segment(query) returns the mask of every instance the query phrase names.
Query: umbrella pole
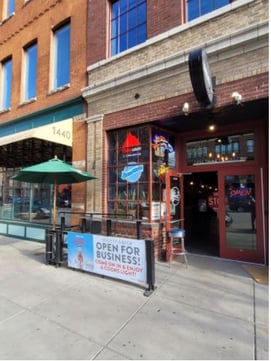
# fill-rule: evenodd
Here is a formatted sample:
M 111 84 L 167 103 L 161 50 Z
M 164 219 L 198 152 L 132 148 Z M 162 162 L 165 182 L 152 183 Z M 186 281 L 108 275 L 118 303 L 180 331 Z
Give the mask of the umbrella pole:
M 56 178 L 54 182 L 53 199 L 53 230 L 55 230 L 56 224 Z

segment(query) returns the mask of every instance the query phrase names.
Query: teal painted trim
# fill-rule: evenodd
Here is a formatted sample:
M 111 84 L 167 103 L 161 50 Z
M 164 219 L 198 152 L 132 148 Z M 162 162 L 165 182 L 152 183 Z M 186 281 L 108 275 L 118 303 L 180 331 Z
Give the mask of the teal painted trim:
M 84 101 L 81 96 L 70 100 L 53 106 L 28 115 L 21 117 L 0 125 L 1 136 L 6 136 L 11 134 L 15 134 L 19 132 L 35 128 L 70 118 L 83 113 L 84 109 Z
M 28 223 L 24 224 L 20 222 L 18 222 L 6 221 L 2 219 L 0 219 L 0 235 L 3 235 L 9 237 L 27 240 L 34 241 L 41 243 L 45 243 L 45 239 L 46 229 L 49 227 L 38 225 Z M 16 232 L 16 229 L 18 229 L 18 232 Z

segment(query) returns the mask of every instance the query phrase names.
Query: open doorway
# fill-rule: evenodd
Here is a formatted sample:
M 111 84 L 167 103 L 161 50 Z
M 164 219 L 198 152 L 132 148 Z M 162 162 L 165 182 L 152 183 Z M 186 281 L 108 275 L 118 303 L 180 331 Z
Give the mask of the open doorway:
M 218 207 L 218 179 L 217 172 L 197 172 L 184 175 L 184 214 L 186 234 L 186 250 L 193 253 L 216 256 L 219 256 L 219 236 L 218 217 L 217 213 Z

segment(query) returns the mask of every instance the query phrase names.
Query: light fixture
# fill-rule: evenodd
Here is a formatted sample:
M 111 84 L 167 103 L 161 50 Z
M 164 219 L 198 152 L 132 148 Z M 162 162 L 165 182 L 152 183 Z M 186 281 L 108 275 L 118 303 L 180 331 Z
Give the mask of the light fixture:
M 229 143 L 229 138 L 226 136 L 222 137 L 218 137 L 215 141 L 216 144 L 228 145 L 230 142 Z
M 213 132 L 216 130 L 216 125 L 214 124 L 212 124 L 208 126 L 208 131 Z
M 183 105 L 182 110 L 184 114 L 184 115 L 188 115 L 189 113 L 189 109 L 190 107 L 188 102 L 185 102 Z
M 232 98 L 237 105 L 241 104 L 242 100 L 242 95 L 239 93 L 235 91 L 235 92 L 232 93 Z

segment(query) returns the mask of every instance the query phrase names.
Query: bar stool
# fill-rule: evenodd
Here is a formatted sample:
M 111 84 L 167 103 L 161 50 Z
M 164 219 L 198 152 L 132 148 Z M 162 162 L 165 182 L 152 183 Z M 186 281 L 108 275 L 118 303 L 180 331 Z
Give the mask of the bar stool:
M 170 255 L 170 259 L 169 264 L 170 266 L 173 256 L 183 255 L 185 262 L 187 268 L 188 264 L 188 263 L 186 255 L 186 251 L 184 243 L 185 231 L 184 229 L 176 228 L 175 229 L 171 229 L 169 232 L 170 242 L 171 242 Z M 177 247 L 175 246 L 180 245 Z M 176 241 L 177 239 L 177 243 Z M 180 242 L 181 240 L 181 244 Z

